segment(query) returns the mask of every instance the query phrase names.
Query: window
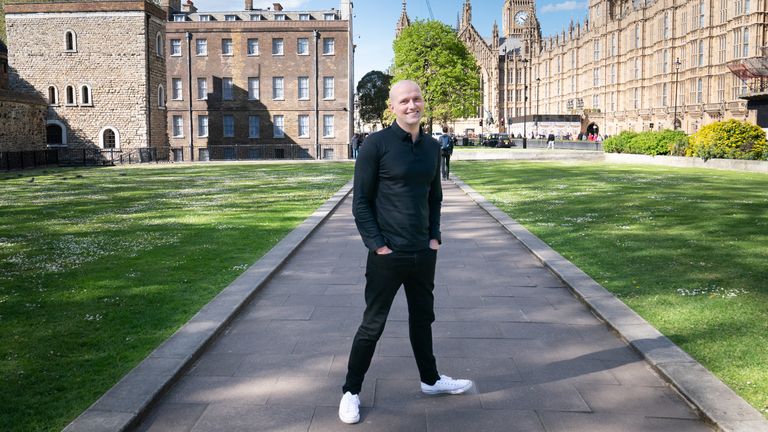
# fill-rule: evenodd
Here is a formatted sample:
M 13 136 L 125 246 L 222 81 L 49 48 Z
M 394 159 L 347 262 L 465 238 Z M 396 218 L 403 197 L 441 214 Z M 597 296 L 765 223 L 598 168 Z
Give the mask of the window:
M 309 138 L 309 115 L 298 115 L 298 137 Z
M 253 21 L 261 21 L 263 18 L 264 17 L 260 14 L 251 14 L 250 16 L 250 20 Z
M 116 148 L 117 144 L 117 139 L 116 134 L 114 130 L 110 128 L 107 128 L 102 131 L 101 140 L 102 148 L 107 149 L 112 149 Z
M 170 48 L 171 50 L 170 55 L 173 56 L 181 56 L 182 52 L 181 41 L 180 39 L 172 39 Z
M 65 101 L 66 105 L 70 105 L 71 106 L 76 104 L 75 94 L 75 90 L 73 86 L 69 85 L 66 87 L 65 94 L 66 98 Z
M 592 98 L 592 102 L 593 108 L 598 109 L 599 109 L 600 105 L 599 100 L 599 95 L 595 94 Z
M 237 21 L 238 18 L 237 15 L 234 15 L 228 14 L 226 15 L 225 16 L 225 21 Z
M 234 116 L 232 115 L 222 115 L 223 125 L 223 137 L 234 137 L 235 133 Z
M 201 137 L 207 137 L 209 128 L 208 127 L 208 123 L 209 119 L 207 115 L 198 115 L 198 136 Z
M 668 105 L 668 83 L 664 83 L 662 84 L 661 105 L 663 107 L 667 107 Z
M 334 54 L 335 46 L 335 39 L 333 38 L 323 38 L 323 55 L 330 55 Z
M 249 138 L 260 138 L 260 116 L 252 115 L 248 117 L 249 127 Z
M 58 91 L 56 87 L 54 86 L 49 86 L 48 89 L 48 101 L 49 105 L 58 105 L 59 102 L 58 97 Z
M 698 103 L 702 103 L 703 101 L 703 81 L 702 77 L 697 79 L 696 92 L 696 102 Z
M 597 61 L 598 60 L 600 59 L 600 44 L 599 40 L 595 40 L 594 43 L 593 60 Z
M 203 14 L 202 14 L 198 16 L 199 21 L 211 21 L 211 15 Z
M 176 22 L 182 22 L 186 21 L 186 15 L 182 14 L 174 14 L 173 17 L 173 21 Z
M 636 79 L 640 79 L 641 77 L 641 63 L 639 58 L 635 58 L 634 63 L 634 78 Z
M 162 35 L 159 31 L 156 35 L 156 41 L 155 39 L 156 49 L 156 54 L 159 58 L 164 56 L 164 40 Z
M 686 10 L 682 10 L 681 13 L 681 20 L 682 34 L 686 34 L 687 32 L 687 23 L 688 23 Z
M 208 54 L 207 49 L 207 39 L 196 39 L 196 55 L 201 56 L 205 56 Z
M 82 85 L 81 88 L 81 105 L 85 105 L 88 106 L 92 105 L 91 89 L 89 85 Z
M 284 138 L 284 115 L 274 115 L 273 118 L 273 138 Z
M 725 0 L 720 0 L 720 22 L 721 24 L 726 22 L 727 20 L 727 5 L 729 3 Z
M 297 41 L 297 54 L 300 55 L 308 55 L 309 53 L 309 42 L 308 38 L 298 38 Z
M 746 94 L 747 90 L 747 86 L 745 81 L 743 81 L 737 76 L 733 75 L 732 78 L 732 99 L 737 99 L 742 95 Z
M 182 80 L 179 78 L 172 78 L 172 99 L 175 100 L 181 100 L 183 99 L 182 92 Z
M 283 55 L 284 53 L 284 40 L 281 38 L 276 38 L 272 39 L 272 54 L 275 55 Z
M 309 100 L 309 77 L 298 77 L 298 100 Z
M 323 77 L 323 99 L 334 99 L 335 93 L 335 84 L 334 77 Z
M 600 85 L 599 74 L 599 68 L 594 68 L 593 71 L 593 84 L 594 86 L 598 86 Z
M 616 65 L 614 64 L 612 65 L 611 66 L 611 84 L 615 84 L 616 82 Z
M 705 49 L 704 40 L 699 40 L 698 45 L 698 66 L 704 66 L 705 64 Z
M 248 77 L 248 100 L 260 100 L 260 81 L 259 77 Z
M 735 59 L 740 57 L 742 50 L 742 44 L 741 46 L 742 38 L 742 33 L 741 29 L 735 29 L 733 32 L 733 48 L 734 46 L 733 54 L 733 58 Z
M 722 75 L 718 77 L 717 86 L 717 94 L 718 102 L 724 102 L 725 98 L 725 88 L 724 90 L 725 82 L 725 76 Z
M 286 15 L 284 14 L 275 14 L 274 16 L 274 20 L 277 21 L 285 21 L 286 19 Z
M 727 39 L 725 35 L 721 35 L 723 36 L 719 36 L 719 46 L 718 61 L 723 64 L 726 60 L 726 53 Z
M 750 0 L 745 0 L 744 13 L 747 14 L 750 12 Z
M 233 100 L 233 78 L 229 77 L 224 77 L 226 78 L 222 78 L 222 100 Z
M 284 100 L 284 77 L 273 77 L 273 100 Z
M 700 0 L 698 8 L 699 8 L 698 23 L 699 28 L 703 28 L 705 24 L 705 7 L 704 0 Z
M 200 100 L 206 100 L 208 95 L 207 78 L 197 78 L 197 99 Z
M 635 28 L 634 43 L 634 48 L 640 48 L 641 44 L 641 35 L 640 24 L 636 24 Z
M 742 53 L 742 57 L 748 57 L 749 55 L 749 28 L 744 28 L 743 31 L 743 38 Z
M 325 13 L 324 16 L 324 20 L 328 21 L 332 21 L 336 19 L 336 14 L 334 13 Z
M 743 12 L 743 0 L 735 0 L 734 5 L 734 15 L 737 16 L 742 14 Z
M 634 96 L 634 98 L 633 105 L 634 109 L 638 109 L 640 106 L 640 98 L 639 89 L 637 88 L 635 88 L 633 92 Z
M 664 49 L 662 55 L 662 72 L 666 74 L 669 70 L 669 51 L 666 49 Z
M 158 88 L 158 107 L 161 108 L 165 108 L 166 104 L 165 99 L 165 93 L 163 85 L 159 85 Z
M 323 115 L 323 138 L 329 138 L 334 136 L 334 115 Z
M 233 44 L 232 39 L 226 38 L 222 40 L 222 55 L 233 55 Z
M 615 33 L 614 32 L 611 36 L 611 56 L 616 56 L 617 52 L 617 34 Z
M 258 39 L 252 38 L 251 38 L 247 40 L 247 55 L 252 56 L 259 55 L 259 43 Z
M 665 12 L 663 18 L 663 30 L 662 37 L 663 35 L 663 40 L 665 40 L 669 39 L 670 35 L 669 16 L 669 12 Z
M 309 21 L 310 19 L 310 14 L 302 13 L 303 14 L 299 14 L 299 20 L 302 21 Z
M 75 52 L 77 51 L 77 47 L 76 36 L 75 32 L 71 30 L 67 30 L 65 33 L 65 51 L 71 52 Z
M 174 115 L 172 118 L 172 131 L 173 137 L 183 137 L 183 121 L 182 116 L 178 115 Z

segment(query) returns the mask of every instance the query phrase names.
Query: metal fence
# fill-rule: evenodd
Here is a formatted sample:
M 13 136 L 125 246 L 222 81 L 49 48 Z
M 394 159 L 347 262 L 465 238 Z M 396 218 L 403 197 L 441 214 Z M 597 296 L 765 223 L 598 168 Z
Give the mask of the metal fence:
M 111 165 L 156 162 L 169 159 L 167 150 L 151 148 L 131 149 L 108 149 L 84 148 L 82 149 L 51 149 L 30 151 L 0 152 L 0 170 L 19 170 L 53 166 L 107 166 Z
M 203 161 L 208 160 L 215 161 L 238 160 L 266 160 L 315 159 L 315 157 L 308 148 L 302 146 L 297 144 L 249 144 L 247 145 L 210 145 L 207 149 L 207 154 L 201 151 L 199 155 L 199 160 Z M 347 159 L 351 157 L 349 145 L 343 144 L 338 144 L 334 145 L 321 145 L 319 150 L 320 159 L 329 160 L 334 160 Z M 176 156 L 175 161 L 181 154 L 181 152 L 172 152 Z

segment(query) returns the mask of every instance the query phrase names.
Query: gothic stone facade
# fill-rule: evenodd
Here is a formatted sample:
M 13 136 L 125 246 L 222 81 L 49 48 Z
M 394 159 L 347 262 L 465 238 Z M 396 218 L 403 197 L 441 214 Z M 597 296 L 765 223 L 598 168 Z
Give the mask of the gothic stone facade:
M 141 0 L 124 1 L 98 1 L 69 3 L 5 4 L 10 71 L 9 89 L 47 100 L 47 142 L 53 146 L 113 148 L 160 148 L 166 145 L 166 116 L 164 108 L 165 59 L 163 48 L 166 12 L 152 3 Z
M 226 12 L 197 12 L 193 10 L 174 14 L 167 24 L 168 68 L 168 134 L 175 157 L 186 160 L 203 159 L 304 157 L 309 158 L 346 158 L 352 131 L 353 99 L 352 37 L 351 2 L 342 0 L 340 10 L 305 12 L 284 12 L 278 3 L 273 10 L 254 9 L 247 0 L 244 11 Z
M 728 64 L 748 58 L 759 57 L 768 35 L 768 8 L 765 0 L 663 0 L 640 2 L 625 0 L 590 0 L 588 17 L 583 23 L 571 24 L 563 33 L 542 38 L 533 0 L 506 0 L 502 9 L 503 27 L 501 36 L 494 27 L 491 40 L 484 40 L 471 25 L 471 3 L 466 0 L 459 34 L 476 58 L 482 70 L 485 93 L 483 107 L 497 119 L 504 119 L 506 124 L 496 121 L 493 128 L 519 130 L 525 113 L 530 136 L 534 114 L 550 117 L 576 115 L 580 117 L 579 131 L 564 129 L 552 132 L 595 132 L 615 134 L 623 130 L 643 130 L 671 128 L 676 113 L 682 130 L 691 133 L 711 122 L 732 118 L 756 122 L 756 113 L 748 109 L 742 97 L 748 92 L 747 85 L 729 71 Z

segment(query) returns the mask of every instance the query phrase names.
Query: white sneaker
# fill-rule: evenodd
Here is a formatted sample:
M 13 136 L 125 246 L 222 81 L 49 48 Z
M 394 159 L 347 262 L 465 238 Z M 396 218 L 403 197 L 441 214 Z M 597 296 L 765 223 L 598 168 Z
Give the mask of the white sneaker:
M 353 424 L 359 422 L 360 419 L 359 410 L 360 401 L 358 395 L 354 395 L 347 391 L 342 397 L 339 408 L 339 417 L 342 422 L 349 424 Z
M 421 391 L 426 394 L 459 394 L 463 393 L 472 387 L 473 383 L 471 380 L 461 379 L 454 379 L 448 376 L 441 375 L 439 380 L 433 385 L 428 385 L 422 382 L 421 385 Z

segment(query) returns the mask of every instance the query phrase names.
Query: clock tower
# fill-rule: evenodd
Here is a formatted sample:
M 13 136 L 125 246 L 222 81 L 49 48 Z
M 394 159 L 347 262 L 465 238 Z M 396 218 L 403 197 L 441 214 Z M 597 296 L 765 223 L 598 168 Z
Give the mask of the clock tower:
M 533 0 L 506 0 L 504 5 L 502 14 L 503 20 L 503 36 L 507 38 L 515 38 L 522 39 L 530 28 L 538 28 L 538 22 L 535 15 L 535 4 Z

